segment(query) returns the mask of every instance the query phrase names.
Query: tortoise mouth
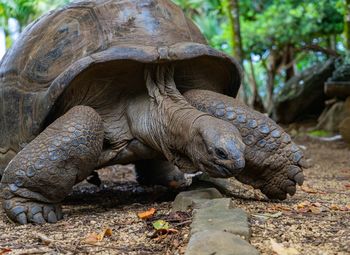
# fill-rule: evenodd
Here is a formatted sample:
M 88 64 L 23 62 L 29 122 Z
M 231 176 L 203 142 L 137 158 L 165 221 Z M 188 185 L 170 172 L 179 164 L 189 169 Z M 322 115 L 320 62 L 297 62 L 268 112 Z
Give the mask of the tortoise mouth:
M 224 164 L 218 163 L 208 162 L 210 163 L 202 167 L 205 169 L 200 169 L 204 172 L 207 172 L 211 177 L 218 178 L 228 178 L 232 177 L 237 176 L 242 172 L 244 168 L 244 164 L 239 165 L 235 164 L 231 164 L 233 165 L 233 168 L 228 166 Z

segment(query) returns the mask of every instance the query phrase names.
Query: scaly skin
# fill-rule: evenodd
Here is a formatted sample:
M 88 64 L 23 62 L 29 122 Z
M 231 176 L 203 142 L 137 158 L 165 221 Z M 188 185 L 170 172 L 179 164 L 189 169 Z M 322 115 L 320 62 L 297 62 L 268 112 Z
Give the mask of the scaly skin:
M 62 218 L 61 208 L 59 204 L 71 191 L 74 184 L 85 179 L 93 172 L 102 149 L 103 141 L 103 128 L 101 118 L 92 108 L 84 106 L 76 106 L 69 111 L 50 125 L 11 160 L 4 172 L 0 187 L 0 195 L 4 199 L 3 206 L 6 213 L 10 219 L 21 224 L 25 224 L 29 222 L 41 224 L 47 222 L 53 223 Z
M 154 150 L 174 164 L 179 165 L 189 171 L 199 169 L 213 176 L 222 177 L 229 177 L 237 174 L 245 167 L 244 152 L 245 146 L 238 131 L 233 125 L 198 110 L 189 104 L 177 90 L 173 77 L 173 67 L 164 66 L 146 71 L 146 81 L 149 95 L 143 94 L 134 95 L 128 104 L 123 106 L 124 115 L 117 115 L 115 119 L 102 118 L 104 112 L 96 106 L 96 110 L 87 106 L 75 106 L 66 111 L 58 111 L 57 116 L 63 115 L 57 119 L 15 156 L 5 170 L 1 181 L 0 194 L 4 199 L 3 207 L 10 219 L 22 224 L 30 222 L 36 223 L 55 222 L 60 219 L 62 215 L 59 204 L 70 192 L 74 184 L 87 178 L 101 164 L 109 164 L 116 160 L 138 160 L 154 156 L 147 147 Z M 113 142 L 107 146 L 107 153 L 102 153 L 103 144 L 107 137 L 120 146 L 113 147 Z M 136 149 L 128 146 L 136 139 L 146 147 L 140 148 L 137 144 Z M 110 131 L 115 128 L 120 128 L 112 138 Z M 115 113 L 112 105 L 107 116 Z M 117 122 L 125 116 L 126 121 Z M 155 70 L 157 77 L 152 77 Z
M 191 90 L 184 93 L 185 98 L 194 106 L 201 111 L 209 113 L 218 118 L 229 121 L 240 131 L 243 141 L 247 145 L 245 153 L 246 167 L 236 178 L 240 181 L 259 189 L 270 198 L 283 200 L 287 198 L 287 194 L 294 195 L 296 191 L 296 184 L 302 185 L 304 178 L 302 168 L 306 166 L 303 153 L 297 145 L 291 141 L 290 136 L 279 126 L 272 120 L 265 115 L 251 109 L 237 100 L 227 96 L 213 92 L 204 90 Z

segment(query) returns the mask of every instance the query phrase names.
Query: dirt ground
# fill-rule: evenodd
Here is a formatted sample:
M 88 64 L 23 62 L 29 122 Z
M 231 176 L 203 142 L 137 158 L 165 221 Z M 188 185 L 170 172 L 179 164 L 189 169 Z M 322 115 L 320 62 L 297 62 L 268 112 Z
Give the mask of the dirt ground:
M 304 170 L 306 179 L 301 190 L 300 187 L 295 195 L 282 202 L 264 201 L 260 194 L 252 190 L 245 192 L 243 188 L 237 190 L 244 198 L 235 200 L 238 206 L 251 213 L 252 236 L 251 243 L 263 254 L 271 254 L 278 253 L 280 246 L 282 250 L 280 254 L 313 254 L 321 255 L 336 254 L 340 255 L 350 254 L 350 149 L 342 142 L 318 142 L 310 138 L 303 137 L 296 139 L 297 143 L 306 147 L 306 152 L 312 160 L 313 167 Z
M 131 166 L 105 170 L 101 174 L 103 181 L 101 189 L 86 183 L 76 187 L 72 195 L 63 202 L 64 216 L 63 220 L 56 224 L 19 226 L 10 222 L 0 209 L 0 255 L 5 254 L 183 254 L 189 238 L 190 213 L 170 214 L 171 202 L 176 194 L 161 187 L 141 187 L 135 183 Z M 319 142 L 305 137 L 296 139 L 298 143 L 306 147 L 307 154 L 313 159 L 313 166 L 305 171 L 306 179 L 303 189 L 299 189 L 295 196 L 282 202 L 267 201 L 259 192 L 232 180 L 234 194 L 233 201 L 251 214 L 252 236 L 251 243 L 263 254 L 350 254 L 350 150 L 342 142 Z M 151 223 L 158 219 L 167 220 L 177 232 L 162 236 L 156 235 Z M 140 220 L 136 214 L 153 207 L 158 209 L 153 219 Z M 91 237 L 95 238 L 107 229 L 112 230 L 111 236 L 106 236 L 100 241 L 91 241 Z

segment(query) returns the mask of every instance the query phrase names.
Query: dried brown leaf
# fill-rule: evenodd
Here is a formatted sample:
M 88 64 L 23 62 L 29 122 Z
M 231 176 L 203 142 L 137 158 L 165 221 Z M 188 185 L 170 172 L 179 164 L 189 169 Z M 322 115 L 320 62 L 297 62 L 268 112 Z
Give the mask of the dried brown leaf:
M 339 211 L 349 211 L 350 209 L 350 204 L 343 206 L 338 205 L 334 204 L 331 204 L 329 207 L 330 210 Z
M 98 245 L 98 241 L 99 242 L 103 240 L 105 236 L 111 236 L 112 234 L 112 230 L 109 228 L 105 228 L 103 231 L 98 234 L 94 232 L 90 234 L 89 233 L 83 241 L 83 243 L 94 245 Z
M 313 213 L 318 214 L 322 212 L 322 209 L 319 207 L 314 206 L 310 206 L 309 208 L 309 212 L 310 211 Z
M 94 245 L 98 245 L 97 244 L 100 240 L 100 238 L 98 234 L 94 232 L 89 234 L 88 234 L 83 241 L 83 243 Z
M 289 248 L 284 247 L 283 244 L 279 243 L 277 243 L 274 239 L 270 239 L 271 246 L 273 251 L 278 255 L 298 255 L 299 253 L 296 249 L 291 247 Z
M 54 240 L 41 233 L 35 233 L 36 236 L 43 244 L 48 245 L 54 242 Z
M 141 219 L 148 219 L 150 218 L 155 214 L 156 210 L 155 208 L 150 208 L 149 210 L 139 213 L 138 212 L 138 217 Z
M 302 209 L 311 205 L 312 204 L 308 201 L 304 201 L 302 202 L 297 205 L 297 209 Z
M 322 204 L 318 202 L 312 203 L 308 201 L 303 201 L 297 205 L 295 209 L 298 213 L 302 213 L 311 212 L 317 214 L 318 214 L 326 210 L 326 209 Z
M 12 249 L 8 248 L 0 248 L 0 255 L 2 255 L 12 251 Z

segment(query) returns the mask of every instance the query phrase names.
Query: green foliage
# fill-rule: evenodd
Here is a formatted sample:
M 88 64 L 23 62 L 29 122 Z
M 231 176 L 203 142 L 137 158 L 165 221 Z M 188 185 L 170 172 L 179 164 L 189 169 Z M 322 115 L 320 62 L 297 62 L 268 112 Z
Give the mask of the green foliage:
M 277 92 L 283 85 L 286 79 L 286 70 L 280 67 L 288 65 L 284 57 L 288 47 L 292 49 L 292 55 L 289 61 L 293 61 L 294 70 L 298 73 L 318 63 L 326 60 L 328 56 L 323 53 L 307 50 L 308 46 L 316 45 L 321 48 L 330 48 L 332 43 L 340 53 L 344 48 L 344 39 L 341 35 L 343 31 L 345 10 L 344 0 L 239 0 L 241 33 L 244 56 L 248 59 L 253 57 L 256 81 L 261 95 L 266 95 L 266 88 L 271 66 L 275 65 L 275 61 L 282 61 L 276 69 L 274 79 L 275 83 L 273 92 Z M 200 28 L 212 46 L 227 53 L 232 55 L 232 25 L 227 12 L 227 6 L 231 0 L 172 0 L 180 5 L 188 16 L 193 19 Z M 249 65 L 244 61 L 246 78 L 251 76 Z
M 41 14 L 66 3 L 70 0 L 58 0 L 54 1 L 48 0 L 0 0 L 0 27 L 4 28 L 7 34 L 6 39 L 6 43 L 7 47 L 11 46 L 12 40 L 10 36 L 8 36 L 8 20 L 11 18 L 16 19 L 18 22 L 21 30 L 28 24 L 40 16 Z
M 260 94 L 265 95 L 269 69 L 273 64 L 273 53 L 278 53 L 280 57 L 286 54 L 285 48 L 290 46 L 293 50 L 292 58 L 296 72 L 300 72 L 318 62 L 325 60 L 328 56 L 323 53 L 306 51 L 304 48 L 309 45 L 315 45 L 328 49 L 332 43 L 340 53 L 345 49 L 345 41 L 342 33 L 344 28 L 345 0 L 239 0 L 241 33 L 244 55 L 246 59 L 253 58 L 255 76 Z M 228 11 L 231 0 L 171 0 L 182 7 L 187 16 L 191 18 L 199 27 L 207 39 L 210 45 L 229 54 L 233 52 L 232 34 L 233 22 Z M 8 24 L 8 19 L 13 18 L 17 19 L 22 29 L 29 23 L 45 12 L 70 1 L 68 0 L 0 0 L 0 26 L 6 29 Z M 276 92 L 284 83 L 287 74 L 282 66 L 288 63 L 283 63 L 277 70 L 276 76 L 274 77 Z M 244 65 L 247 76 L 251 75 L 249 66 L 245 60 Z M 6 44 L 10 45 L 10 41 Z
M 192 19 L 198 26 L 207 39 L 210 45 L 218 49 L 226 52 L 231 54 L 232 51 L 229 38 L 231 35 L 229 23 L 227 21 L 227 17 L 225 13 L 225 3 L 228 0 L 205 0 L 207 1 L 199 0 L 172 0 L 177 4 L 182 7 L 186 15 Z
M 340 34 L 343 30 L 343 15 L 338 8 L 340 0 L 310 0 L 306 1 L 300 0 L 285 0 L 281 1 L 275 1 L 265 5 L 258 10 L 248 12 L 249 16 L 242 23 L 242 34 L 244 49 L 249 52 L 261 55 L 272 49 L 281 49 L 287 44 L 296 46 L 297 47 L 316 42 L 322 42 L 326 36 L 333 34 Z
M 312 136 L 319 137 L 328 137 L 332 134 L 331 133 L 325 130 L 314 130 L 312 131 L 308 131 L 307 133 Z

